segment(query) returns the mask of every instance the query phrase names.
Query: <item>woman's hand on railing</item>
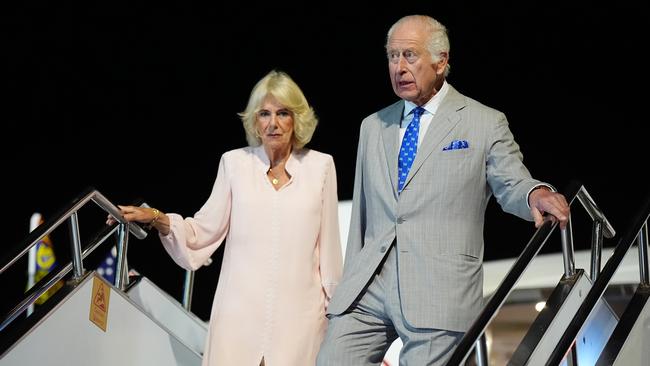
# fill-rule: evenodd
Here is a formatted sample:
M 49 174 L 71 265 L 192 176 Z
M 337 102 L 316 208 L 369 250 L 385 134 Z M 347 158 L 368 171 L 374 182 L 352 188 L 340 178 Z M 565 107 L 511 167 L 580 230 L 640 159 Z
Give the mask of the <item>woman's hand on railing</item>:
M 529 202 L 536 229 L 542 226 L 544 222 L 544 214 L 548 213 L 551 215 L 551 219 L 559 221 L 560 227 L 562 230 L 566 227 L 570 214 L 570 207 L 565 198 L 562 194 L 555 192 L 544 186 L 540 186 L 532 191 L 529 196 Z
M 150 229 L 155 228 L 164 235 L 168 235 L 170 223 L 169 217 L 159 210 L 154 208 L 134 206 L 124 206 L 118 205 L 122 216 L 127 222 L 135 222 L 148 225 L 146 227 Z M 110 214 L 107 219 L 106 224 L 113 225 L 117 220 Z

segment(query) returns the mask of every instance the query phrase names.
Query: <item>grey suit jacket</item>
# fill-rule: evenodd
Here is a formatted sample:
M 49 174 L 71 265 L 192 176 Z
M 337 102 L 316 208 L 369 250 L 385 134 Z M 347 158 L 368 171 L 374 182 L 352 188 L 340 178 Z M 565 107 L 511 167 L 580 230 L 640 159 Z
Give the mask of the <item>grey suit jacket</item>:
M 493 194 L 503 210 L 528 220 L 532 220 L 527 203 L 527 194 L 539 181 L 532 179 L 522 160 L 522 155 L 509 129 L 505 115 L 461 94 L 452 87 L 439 107 L 424 137 L 401 194 L 397 194 L 398 133 L 405 102 L 400 101 L 365 118 L 361 126 L 357 157 L 352 212 L 343 277 L 328 308 L 329 314 L 341 314 L 347 310 L 369 282 L 394 239 L 398 250 L 399 294 L 405 320 L 414 327 L 464 331 L 471 325 L 483 305 L 482 285 L 483 235 L 484 215 L 488 201 Z M 454 140 L 466 140 L 469 148 L 442 150 Z

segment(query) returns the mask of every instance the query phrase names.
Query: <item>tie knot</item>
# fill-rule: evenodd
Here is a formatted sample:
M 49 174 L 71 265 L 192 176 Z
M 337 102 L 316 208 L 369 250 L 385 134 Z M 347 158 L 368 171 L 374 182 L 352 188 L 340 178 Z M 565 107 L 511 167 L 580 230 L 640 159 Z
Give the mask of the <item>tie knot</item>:
M 418 107 L 420 106 L 417 107 L 413 109 L 414 119 L 419 119 L 419 118 L 423 113 L 426 110 L 422 107 Z

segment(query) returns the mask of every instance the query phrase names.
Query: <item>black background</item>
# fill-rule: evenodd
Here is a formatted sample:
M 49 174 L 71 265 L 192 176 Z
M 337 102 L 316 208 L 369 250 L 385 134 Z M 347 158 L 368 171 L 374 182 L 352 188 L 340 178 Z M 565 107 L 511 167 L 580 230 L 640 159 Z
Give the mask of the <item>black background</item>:
M 647 14 L 639 3 L 611 2 L 601 6 L 583 2 L 488 2 L 478 5 L 463 1 L 447 4 L 431 1 L 412 1 L 390 6 L 304 3 L 297 6 L 279 2 L 215 4 L 183 2 L 106 2 L 26 4 L 2 12 L 2 115 L 3 247 L 17 246 L 26 236 L 30 215 L 36 210 L 49 217 L 91 185 L 116 204 L 142 199 L 164 211 L 192 215 L 206 200 L 216 175 L 218 159 L 223 152 L 247 144 L 237 113 L 244 109 L 253 84 L 274 67 L 288 72 L 299 84 L 321 119 L 310 147 L 335 156 L 340 200 L 351 200 L 359 123 L 365 116 L 397 100 L 390 86 L 383 47 L 388 26 L 405 14 L 418 13 L 432 15 L 448 27 L 451 44 L 451 72 L 448 81 L 462 93 L 505 112 L 532 175 L 563 189 L 573 179 L 581 181 L 619 231 L 640 204 L 640 199 L 647 191 L 648 133 L 646 112 L 648 100 Z M 155 235 L 143 241 L 131 240 L 129 264 L 180 300 L 184 272 L 167 256 Z M 492 200 L 487 213 L 485 259 L 515 257 L 533 233 L 533 225 L 506 214 Z M 222 249 L 214 255 L 214 264 L 197 272 L 193 310 L 207 320 L 219 271 Z M 11 291 L 23 291 L 25 278 L 4 278 L 2 283 Z M 577 249 L 587 248 L 589 237 L 575 234 Z M 573 210 L 576 221 L 585 220 L 586 214 L 579 208 Z M 69 244 L 55 242 L 57 253 L 68 251 Z M 550 243 L 545 251 L 559 251 L 559 245 Z

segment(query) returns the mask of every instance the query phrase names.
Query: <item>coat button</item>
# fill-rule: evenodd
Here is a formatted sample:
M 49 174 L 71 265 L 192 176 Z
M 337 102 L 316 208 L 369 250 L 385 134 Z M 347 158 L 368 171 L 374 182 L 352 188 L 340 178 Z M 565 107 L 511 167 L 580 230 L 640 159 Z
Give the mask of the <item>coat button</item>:
M 403 217 L 398 217 L 397 219 L 397 223 L 400 224 L 404 223 L 405 221 Z
M 387 249 L 387 247 L 385 246 L 381 246 L 380 248 L 380 252 L 383 253 L 385 253 Z

